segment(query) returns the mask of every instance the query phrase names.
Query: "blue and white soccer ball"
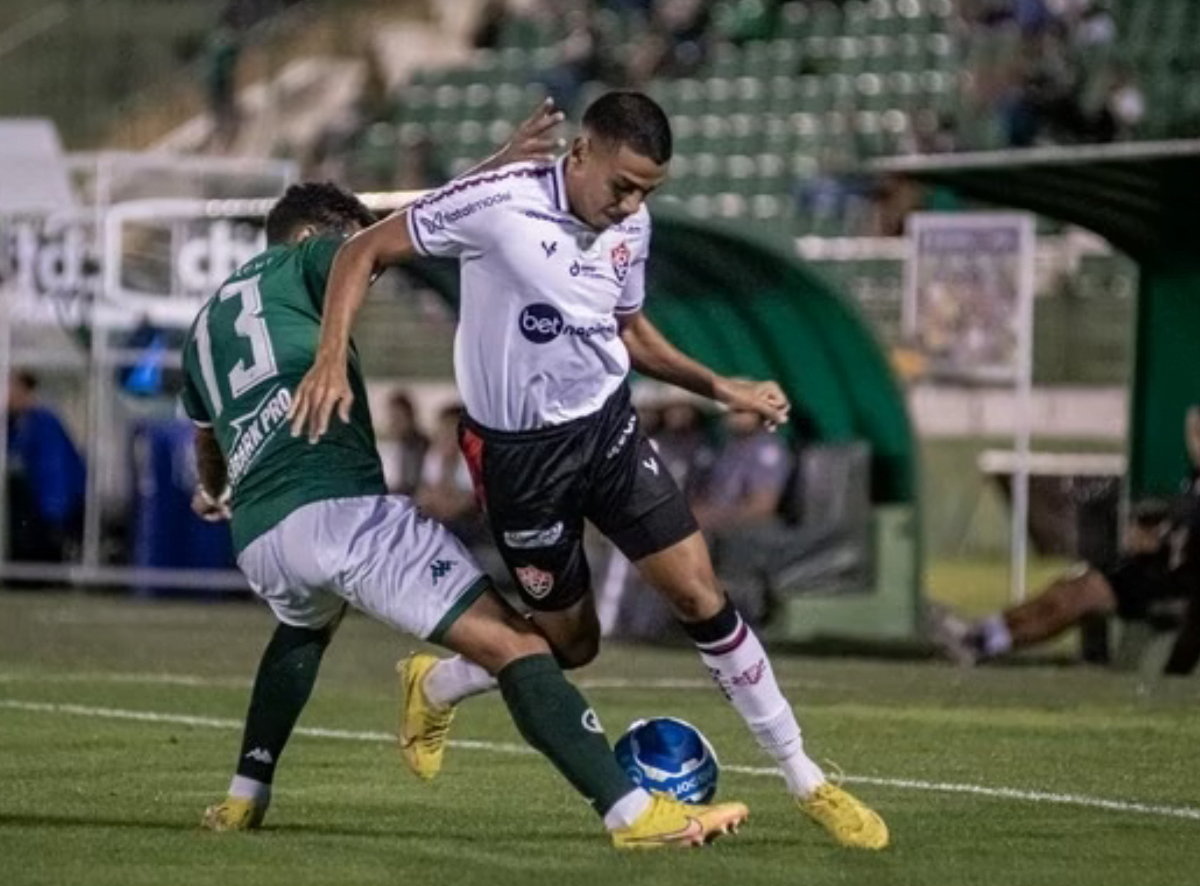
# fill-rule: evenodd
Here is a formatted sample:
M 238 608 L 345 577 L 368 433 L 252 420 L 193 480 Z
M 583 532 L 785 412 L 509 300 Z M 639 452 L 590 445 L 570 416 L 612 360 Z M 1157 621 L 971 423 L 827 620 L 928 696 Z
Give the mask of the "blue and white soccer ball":
M 615 745 L 616 759 L 636 784 L 650 791 L 668 794 L 686 803 L 707 803 L 715 795 L 719 772 L 719 762 L 711 745 L 699 730 L 685 721 L 667 716 L 635 721 Z

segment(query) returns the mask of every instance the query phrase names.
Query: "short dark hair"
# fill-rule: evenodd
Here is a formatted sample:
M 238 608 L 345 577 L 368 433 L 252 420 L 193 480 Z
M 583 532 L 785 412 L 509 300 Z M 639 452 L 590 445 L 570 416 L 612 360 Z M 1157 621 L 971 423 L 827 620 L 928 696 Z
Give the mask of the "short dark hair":
M 658 164 L 666 164 L 672 157 L 672 137 L 669 120 L 661 107 L 651 98 L 640 92 L 624 90 L 607 92 L 592 103 L 585 111 L 582 122 L 583 126 L 598 137 L 619 145 L 626 145 L 634 151 Z
M 375 216 L 356 196 L 331 182 L 310 182 L 290 186 L 268 213 L 265 228 L 268 243 L 273 245 L 287 241 L 301 226 L 310 225 L 332 232 L 342 232 L 352 223 L 365 228 L 375 222 Z
M 36 391 L 39 381 L 38 377 L 32 372 L 28 370 L 20 369 L 12 372 L 12 378 L 16 383 L 30 392 Z

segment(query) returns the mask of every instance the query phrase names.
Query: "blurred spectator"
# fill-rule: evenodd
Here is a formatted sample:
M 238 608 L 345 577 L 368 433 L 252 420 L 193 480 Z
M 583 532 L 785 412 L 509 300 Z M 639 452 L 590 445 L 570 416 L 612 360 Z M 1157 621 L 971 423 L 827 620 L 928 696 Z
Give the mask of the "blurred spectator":
M 500 47 L 505 28 L 508 22 L 509 14 L 507 0 L 486 0 L 479 13 L 471 34 L 471 43 L 473 48 L 483 50 L 494 50 Z
M 421 133 L 405 140 L 401 147 L 401 157 L 396 173 L 395 187 L 404 190 L 421 190 L 439 187 L 451 178 L 449 170 L 442 159 L 435 143 L 427 134 Z
M 1047 7 L 1046 0 L 1013 0 L 1012 11 L 1014 20 L 1021 33 L 1028 37 L 1040 35 L 1050 29 L 1056 20 Z
M 792 466 L 792 457 L 786 445 L 777 435 L 767 431 L 758 415 L 742 411 L 731 411 L 726 415 L 725 424 L 729 435 L 708 469 L 697 473 L 692 489 L 691 504 L 697 520 L 706 531 L 720 531 L 768 521 L 776 517 Z
M 632 49 L 627 71 L 628 82 L 637 89 L 656 77 L 681 77 L 690 76 L 697 72 L 707 59 L 711 36 L 711 4 L 702 0 L 655 0 L 646 33 Z
M 932 108 L 920 108 L 913 114 L 911 126 L 900 139 L 899 149 L 902 154 L 926 154 L 949 153 L 957 150 L 957 143 L 955 122 L 953 117 Z
M 1113 564 L 1082 564 L 1051 582 L 1042 592 L 1028 600 L 969 626 L 938 606 L 932 611 L 931 638 L 958 662 L 967 664 L 1003 656 L 1054 638 L 1089 617 L 1115 615 L 1124 620 L 1155 624 L 1176 622 L 1181 606 L 1188 605 L 1186 630 L 1180 634 L 1166 672 L 1187 673 L 1195 664 L 1195 626 L 1190 623 L 1200 599 L 1200 405 L 1186 411 L 1185 434 L 1191 466 L 1180 497 L 1175 503 L 1146 502 L 1134 509 L 1122 541 L 1120 558 Z
M 421 479 L 416 498 L 418 504 L 427 515 L 442 522 L 468 546 L 488 542 L 490 535 L 477 501 L 469 469 L 459 447 L 458 430 L 464 411 L 462 404 L 453 404 L 441 409 L 431 443 L 423 459 Z
M 423 475 L 423 464 L 431 443 L 428 437 L 420 428 L 411 399 L 406 392 L 397 390 L 389 399 L 389 410 L 390 432 L 396 444 L 394 492 L 411 496 L 416 495 Z
M 205 53 L 205 85 L 212 126 L 210 146 L 218 151 L 224 152 L 230 150 L 236 140 L 240 126 L 240 117 L 236 102 L 237 67 L 241 50 L 241 34 L 227 13 L 221 19 L 209 38 Z
M 850 172 L 857 164 L 845 149 L 834 146 L 827 146 L 821 149 L 816 175 L 799 180 L 795 185 L 793 191 L 797 212 L 806 219 L 809 226 L 819 233 L 838 232 L 852 235 L 865 233 L 871 216 L 870 189 L 864 180 Z
M 612 73 L 608 60 L 612 55 L 605 46 L 605 38 L 594 9 L 589 3 L 569 8 L 565 18 L 566 34 L 556 48 L 557 60 L 554 66 L 544 72 L 538 77 L 557 106 L 570 116 L 579 100 L 583 87 L 587 82 L 609 80 Z
M 29 372 L 19 371 L 11 375 L 9 382 L 7 437 L 10 551 L 11 559 L 19 561 L 61 562 L 72 556 L 80 538 L 85 494 L 85 469 L 83 459 L 59 417 L 52 409 L 40 403 L 36 393 L 37 378 Z
M 693 470 L 699 465 L 712 465 L 715 455 L 706 438 L 704 426 L 704 415 L 696 403 L 686 400 L 675 400 L 662 405 L 662 426 L 653 438 L 661 459 L 680 487 L 687 490 Z
M 1118 65 L 1112 69 L 1104 86 L 1104 99 L 1095 122 L 1094 140 L 1102 142 L 1130 139 L 1145 116 L 1146 110 L 1144 94 L 1132 78 L 1131 70 L 1126 65 Z
M 650 403 L 641 403 L 635 407 L 638 416 L 639 426 L 642 433 L 653 442 L 661 430 L 662 426 L 662 408 L 656 404 Z

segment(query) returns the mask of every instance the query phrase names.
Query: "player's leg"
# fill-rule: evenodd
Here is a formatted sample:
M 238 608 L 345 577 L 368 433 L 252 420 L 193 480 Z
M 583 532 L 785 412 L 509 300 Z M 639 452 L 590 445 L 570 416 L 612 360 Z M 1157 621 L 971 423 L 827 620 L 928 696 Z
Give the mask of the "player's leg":
M 665 597 L 719 688 L 741 716 L 759 744 L 778 763 L 789 789 L 803 810 L 843 844 L 863 848 L 882 848 L 888 841 L 887 829 L 880 817 L 844 791 L 828 782 L 820 767 L 807 755 L 795 713 L 779 688 L 764 647 L 720 587 L 714 573 L 707 545 L 678 487 L 645 439 L 638 436 L 623 457 L 599 466 L 587 514 L 638 569 L 643 579 Z
M 969 628 L 961 640 L 967 655 L 954 654 L 956 660 L 991 659 L 1046 641 L 1077 625 L 1084 616 L 1092 614 L 1112 615 L 1122 608 L 1119 600 L 1123 593 L 1128 598 L 1126 607 L 1135 605 L 1143 577 L 1139 564 L 1128 563 L 1107 574 L 1085 564 L 1061 576 L 1032 598 L 981 620 Z M 953 653 L 959 653 L 958 649 L 948 649 Z
M 261 825 L 270 802 L 275 769 L 316 682 L 322 658 L 347 607 L 341 599 L 320 588 L 307 588 L 279 565 L 284 552 L 282 533 L 272 532 L 258 538 L 238 559 L 254 590 L 271 606 L 279 621 L 258 665 L 235 772 L 224 801 L 205 810 L 201 826 L 219 831 L 255 829 Z
M 735 803 L 695 809 L 652 797 L 632 784 L 615 758 L 595 714 L 579 691 L 565 678 L 544 636 L 502 600 L 462 544 L 439 524 L 419 517 L 406 498 L 380 500 L 369 515 L 356 517 L 347 505 L 327 509 L 324 525 L 362 525 L 355 538 L 355 562 L 344 564 L 345 591 L 367 613 L 394 627 L 453 650 L 493 675 L 516 726 L 531 746 L 546 756 L 601 816 L 618 846 L 635 839 L 638 846 L 701 842 L 740 823 L 746 816 L 745 806 Z
M 800 809 L 824 827 L 839 842 L 850 847 L 876 849 L 887 846 L 888 832 L 882 818 L 845 791 L 829 782 L 820 767 L 808 756 L 796 715 L 778 685 L 766 650 L 717 583 L 704 539 L 698 531 L 659 552 L 640 557 L 635 563 L 644 580 L 664 595 L 699 651 L 701 659 L 722 692 L 744 720 L 760 746 L 776 761 Z
M 548 639 L 561 667 L 579 667 L 593 660 L 599 649 L 599 623 L 590 600 L 590 576 L 582 545 L 583 521 L 580 513 L 582 470 L 593 442 L 587 419 L 544 432 L 512 434 L 493 432 L 466 419 L 459 431 L 459 441 L 480 500 L 485 506 L 494 541 L 516 583 L 521 598 Z M 419 655 L 402 666 L 402 681 L 421 684 L 431 703 L 445 709 L 496 686 L 489 673 L 461 656 L 438 661 Z
M 600 627 L 591 591 L 590 575 L 582 544 L 582 522 L 577 520 L 570 528 L 565 528 L 554 545 L 537 549 L 514 549 L 503 542 L 504 531 L 497 531 L 498 547 L 515 580 L 523 603 L 529 611 L 529 619 L 546 639 L 561 668 L 570 669 L 584 666 L 594 660 L 599 651 Z M 423 697 L 435 708 L 449 709 L 466 699 L 496 687 L 495 681 L 488 672 L 466 657 L 458 656 L 439 660 L 419 653 L 401 665 L 401 679 L 409 686 L 419 683 Z

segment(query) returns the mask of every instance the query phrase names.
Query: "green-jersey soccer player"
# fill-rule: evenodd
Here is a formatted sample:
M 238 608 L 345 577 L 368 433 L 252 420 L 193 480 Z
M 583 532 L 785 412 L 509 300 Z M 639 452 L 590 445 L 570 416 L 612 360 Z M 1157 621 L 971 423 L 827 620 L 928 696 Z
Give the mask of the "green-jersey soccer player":
M 420 516 L 410 498 L 387 495 L 362 379 L 352 348 L 347 369 L 356 400 L 336 429 L 314 444 L 290 435 L 288 417 L 292 394 L 314 360 L 320 334 L 323 292 L 340 240 L 373 222 L 370 212 L 355 197 L 328 183 L 292 186 L 267 216 L 267 249 L 240 268 L 200 310 L 185 345 L 183 406 L 197 426 L 196 444 L 200 483 L 195 506 L 206 518 L 230 517 L 238 563 L 253 590 L 271 607 L 279 623 L 259 665 L 234 778 L 224 801 L 205 810 L 203 826 L 218 831 L 258 828 L 268 807 L 275 768 L 314 684 L 321 658 L 348 604 L 397 629 L 451 648 L 495 675 L 513 719 L 527 742 L 548 757 L 597 811 L 618 848 L 698 845 L 740 823 L 748 813 L 741 803 L 691 807 L 634 786 L 614 758 L 596 718 L 579 692 L 565 679 L 545 639 L 501 599 L 466 549 L 442 525 Z M 406 708 L 425 719 L 419 732 L 432 741 L 447 730 L 451 710 L 428 696 L 436 687 L 406 679 Z M 523 125 L 511 153 L 528 152 L 558 119 L 548 105 Z

